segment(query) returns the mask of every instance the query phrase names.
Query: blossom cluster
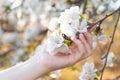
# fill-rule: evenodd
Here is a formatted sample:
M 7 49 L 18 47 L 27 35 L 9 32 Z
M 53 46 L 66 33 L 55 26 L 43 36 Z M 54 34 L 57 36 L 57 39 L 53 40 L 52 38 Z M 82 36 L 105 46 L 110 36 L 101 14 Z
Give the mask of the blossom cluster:
M 110 11 L 118 9 L 120 6 L 120 0 L 91 0 L 94 6 L 97 10 L 97 13 L 101 13 L 105 11 L 106 10 Z
M 94 80 L 97 76 L 96 71 L 97 73 L 97 69 L 95 69 L 94 64 L 95 63 L 85 63 L 85 65 L 83 67 L 83 71 L 80 73 L 79 80 Z
M 70 53 L 69 45 L 68 45 L 66 41 L 71 42 L 63 37 L 65 36 L 62 36 L 63 34 L 66 35 L 66 36 L 71 38 L 72 37 L 76 37 L 76 33 L 78 32 L 82 32 L 87 30 L 88 25 L 87 24 L 87 20 L 81 20 L 80 22 L 81 17 L 80 15 L 82 14 L 79 7 L 78 6 L 74 6 L 69 9 L 66 9 L 63 13 L 62 11 L 59 18 L 53 18 L 50 22 L 48 27 L 49 31 L 50 34 L 48 39 L 47 42 L 47 47 L 46 51 L 53 55 L 55 55 L 55 54 L 60 52 L 65 53 Z

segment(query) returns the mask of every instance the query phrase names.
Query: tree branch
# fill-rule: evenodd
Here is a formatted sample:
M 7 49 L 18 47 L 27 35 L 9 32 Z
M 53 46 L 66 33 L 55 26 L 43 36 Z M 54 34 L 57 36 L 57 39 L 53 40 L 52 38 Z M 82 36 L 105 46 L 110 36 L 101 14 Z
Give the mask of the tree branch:
M 100 80 L 102 80 L 104 71 L 106 67 L 108 58 L 109 52 L 112 45 L 114 39 L 115 33 L 118 23 L 120 15 L 120 11 L 119 11 L 116 21 L 114 29 L 112 35 L 111 40 L 106 53 L 104 66 L 103 67 L 101 71 L 101 75 Z M 101 20 L 99 21 L 101 22 L 106 19 L 104 18 Z M 116 11 L 115 12 L 111 14 L 111 15 L 115 13 Z M 118 11 L 120 9 L 119 7 Z
M 100 25 L 101 25 L 102 22 L 107 18 L 119 11 L 120 11 L 120 6 L 118 9 L 111 13 L 107 15 L 101 19 L 97 21 L 96 22 L 91 24 L 88 28 L 88 31 L 92 32 L 94 29 Z M 95 25 L 99 25 L 97 26 L 95 28 Z
M 113 80 L 116 80 L 120 79 L 120 75 L 116 76 Z
M 83 9 L 83 13 L 84 15 L 86 10 L 87 4 L 87 0 L 84 0 L 84 5 Z

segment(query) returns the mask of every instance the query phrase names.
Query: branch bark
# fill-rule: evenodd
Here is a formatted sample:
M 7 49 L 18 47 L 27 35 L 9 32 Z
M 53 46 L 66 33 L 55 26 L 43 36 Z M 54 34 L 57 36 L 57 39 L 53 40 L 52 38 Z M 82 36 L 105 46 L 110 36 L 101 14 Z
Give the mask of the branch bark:
M 107 50 L 105 58 L 105 62 L 101 71 L 101 75 L 100 80 L 102 80 L 104 71 L 106 67 L 108 58 L 109 52 L 112 45 L 114 39 L 115 33 L 119 20 L 120 15 L 120 11 L 119 11 L 116 21 L 114 29 L 112 35 L 110 43 Z M 103 20 L 99 21 L 101 22 L 106 19 L 104 17 Z M 119 9 L 120 9 L 120 8 L 119 7 Z
M 93 23 L 88 27 L 88 31 L 91 32 L 97 27 L 97 26 L 94 25 L 98 25 L 99 27 L 99 24 L 100 26 L 102 22 L 109 17 L 119 11 L 120 11 L 120 6 L 118 9 L 107 15 L 101 19 L 97 21 L 94 23 Z

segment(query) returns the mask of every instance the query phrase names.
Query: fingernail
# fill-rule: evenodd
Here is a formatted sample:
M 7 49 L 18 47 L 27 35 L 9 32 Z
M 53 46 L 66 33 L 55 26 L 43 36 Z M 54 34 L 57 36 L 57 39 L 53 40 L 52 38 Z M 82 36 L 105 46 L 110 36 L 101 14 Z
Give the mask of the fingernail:
M 77 39 L 75 37 L 71 37 L 71 40 L 75 41 Z
M 84 32 L 85 37 L 87 34 L 87 32 Z

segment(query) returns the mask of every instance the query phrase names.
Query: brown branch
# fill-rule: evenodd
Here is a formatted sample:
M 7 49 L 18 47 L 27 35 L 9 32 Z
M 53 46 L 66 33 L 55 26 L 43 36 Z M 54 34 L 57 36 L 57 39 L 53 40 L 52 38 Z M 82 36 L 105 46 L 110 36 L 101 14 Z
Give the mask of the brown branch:
M 120 75 L 116 76 L 113 80 L 116 80 L 120 79 Z
M 86 10 L 87 4 L 87 0 L 84 0 L 84 5 L 83 9 L 83 13 L 84 15 Z
M 13 47 L 7 51 L 0 54 L 0 58 L 3 58 L 4 57 L 9 53 L 17 49 L 14 47 Z
M 88 28 L 88 31 L 91 32 L 98 26 L 95 27 L 95 25 L 99 25 L 97 26 L 101 25 L 102 22 L 107 18 L 119 11 L 120 11 L 120 6 L 118 9 L 107 15 L 101 19 L 97 21 L 96 22 L 91 24 Z M 93 27 L 94 27 L 94 28 L 93 29 Z
M 111 40 L 106 53 L 104 66 L 103 67 L 101 71 L 101 75 L 100 80 L 102 80 L 104 71 L 106 67 L 108 58 L 109 52 L 112 45 L 114 39 L 115 33 L 118 23 L 120 15 L 120 11 L 119 11 L 116 21 L 114 29 L 112 35 Z M 104 21 L 105 18 L 103 18 Z M 103 20 L 100 21 L 101 23 L 102 21 Z M 120 8 L 119 7 L 119 9 L 120 9 Z

